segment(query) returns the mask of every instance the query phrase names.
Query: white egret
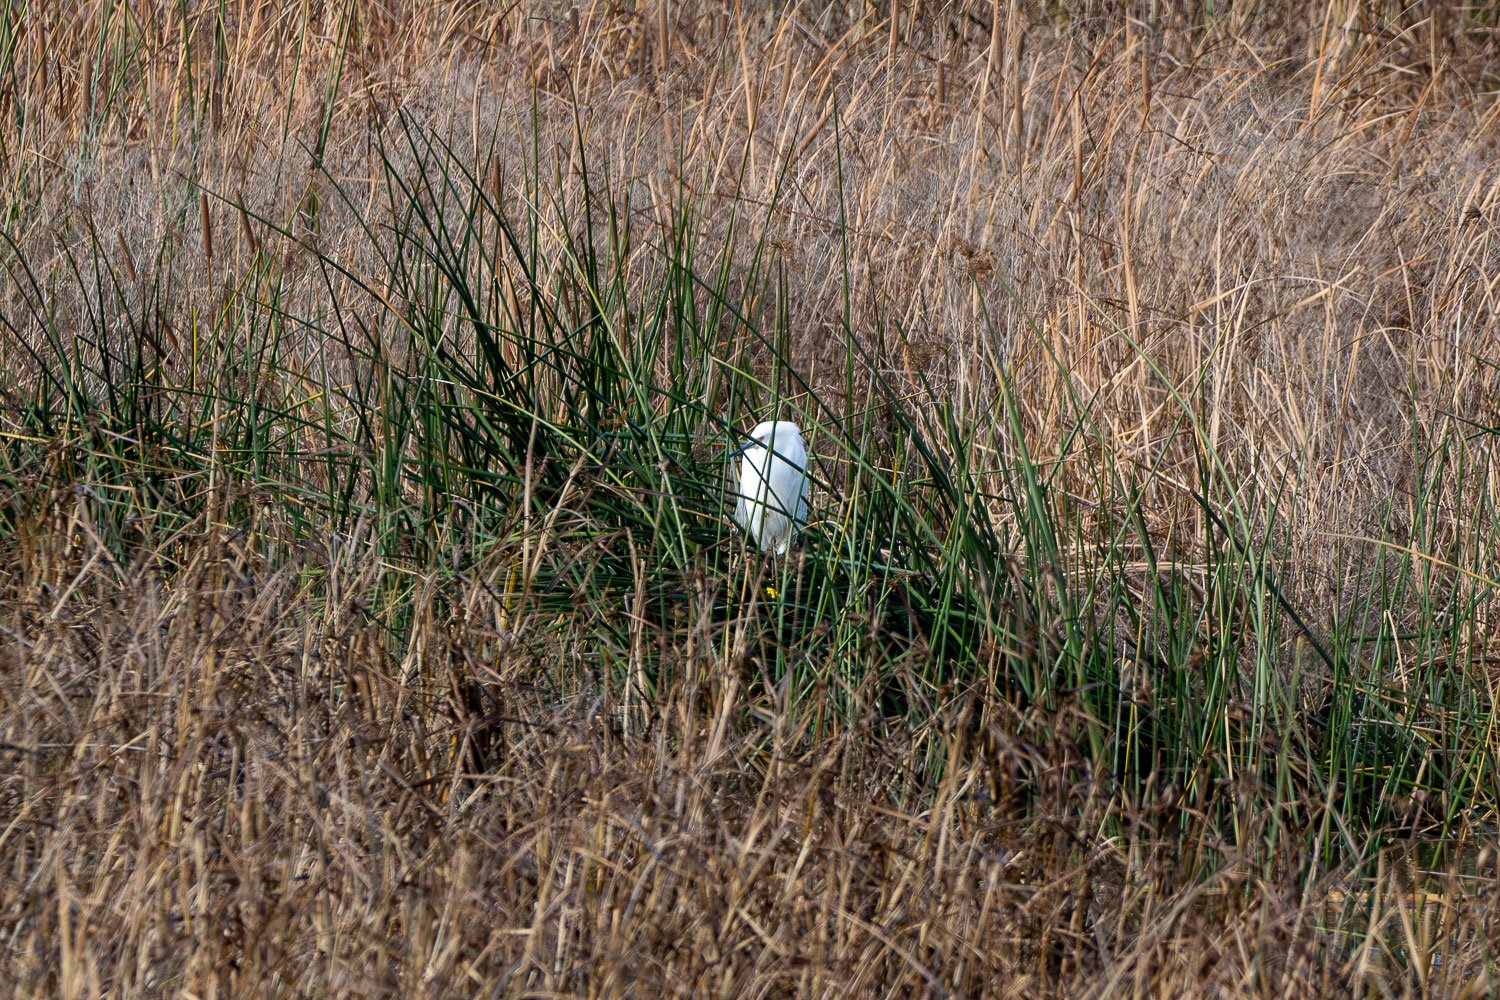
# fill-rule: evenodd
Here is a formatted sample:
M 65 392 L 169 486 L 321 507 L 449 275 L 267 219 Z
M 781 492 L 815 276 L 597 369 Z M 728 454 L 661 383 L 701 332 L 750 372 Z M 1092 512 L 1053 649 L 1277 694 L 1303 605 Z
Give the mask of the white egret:
M 742 457 L 735 520 L 752 535 L 763 551 L 784 555 L 796 533 L 807 521 L 810 496 L 810 483 L 806 472 L 807 452 L 797 424 L 786 421 L 768 421 L 757 424 L 750 434 L 750 439 L 740 451 Z

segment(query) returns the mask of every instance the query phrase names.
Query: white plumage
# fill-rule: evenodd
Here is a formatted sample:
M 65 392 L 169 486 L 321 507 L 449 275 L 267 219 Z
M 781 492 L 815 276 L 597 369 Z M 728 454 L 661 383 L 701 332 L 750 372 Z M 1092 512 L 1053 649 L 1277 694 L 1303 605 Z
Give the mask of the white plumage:
M 750 440 L 741 451 L 742 456 L 735 519 L 757 542 L 763 551 L 784 555 L 797 531 L 807 522 L 811 486 L 806 472 L 807 456 L 804 441 L 796 424 L 788 421 L 759 423 L 750 433 Z

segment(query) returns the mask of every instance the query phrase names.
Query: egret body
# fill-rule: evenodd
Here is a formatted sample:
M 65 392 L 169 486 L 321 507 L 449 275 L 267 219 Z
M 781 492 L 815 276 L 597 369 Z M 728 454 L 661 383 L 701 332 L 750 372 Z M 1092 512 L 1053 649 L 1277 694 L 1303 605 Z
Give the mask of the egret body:
M 796 424 L 788 421 L 759 423 L 750 433 L 750 439 L 740 452 L 742 456 L 735 519 L 756 541 L 763 551 L 784 555 L 796 533 L 807 520 L 811 487 L 806 471 L 807 457 L 805 443 Z

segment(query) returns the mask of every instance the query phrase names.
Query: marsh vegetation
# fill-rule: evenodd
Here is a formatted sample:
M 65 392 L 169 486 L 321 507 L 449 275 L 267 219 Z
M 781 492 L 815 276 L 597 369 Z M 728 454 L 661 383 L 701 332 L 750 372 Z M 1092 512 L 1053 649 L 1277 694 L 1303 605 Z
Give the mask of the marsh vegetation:
M 1493 9 L 1456 3 L 976 3 L 782 4 L 115 3 L 0 4 L 0 979 L 16 996 L 1485 996 L 1495 991 L 1500 333 L 1500 38 Z M 775 418 L 798 423 L 811 453 L 812 519 L 784 559 L 754 552 L 725 501 L 735 435 Z

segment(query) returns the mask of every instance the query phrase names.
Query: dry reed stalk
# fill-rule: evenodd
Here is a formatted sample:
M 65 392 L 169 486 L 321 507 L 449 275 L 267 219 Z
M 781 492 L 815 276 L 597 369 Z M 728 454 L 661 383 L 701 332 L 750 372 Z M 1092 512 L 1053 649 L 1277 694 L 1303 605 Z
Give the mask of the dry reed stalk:
M 199 207 L 201 234 L 201 242 L 204 258 L 204 271 L 206 276 L 211 278 L 213 273 L 213 240 L 211 218 L 207 193 L 200 191 L 199 196 Z

